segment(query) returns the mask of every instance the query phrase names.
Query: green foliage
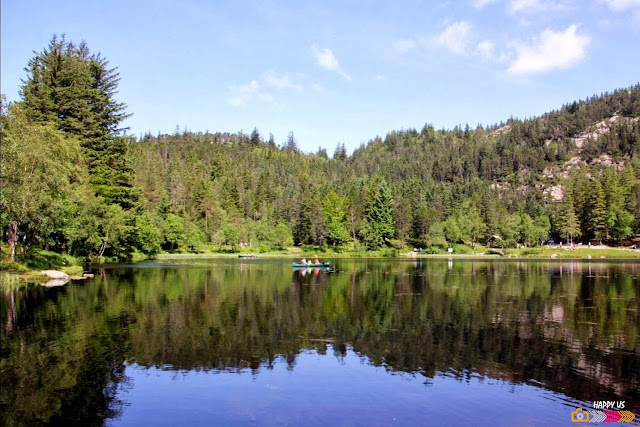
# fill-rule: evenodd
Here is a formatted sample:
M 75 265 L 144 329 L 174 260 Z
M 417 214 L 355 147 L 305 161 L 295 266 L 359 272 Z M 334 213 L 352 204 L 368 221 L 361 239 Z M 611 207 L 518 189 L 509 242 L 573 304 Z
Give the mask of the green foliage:
M 186 246 L 191 250 L 197 251 L 200 246 L 206 242 L 206 234 L 201 230 L 193 223 L 189 222 L 186 226 Z
M 433 223 L 430 227 L 427 235 L 425 239 L 425 246 L 428 248 L 439 250 L 445 249 L 448 245 L 447 240 L 445 236 L 444 228 L 442 223 Z
M 290 228 L 286 224 L 282 223 L 278 223 L 275 228 L 273 243 L 276 248 L 281 250 L 293 245 L 293 234 Z
M 78 261 L 76 259 L 70 256 L 56 253 L 55 252 L 39 250 L 27 257 L 26 258 L 25 263 L 27 267 L 33 270 L 56 269 L 75 265 Z
M 143 253 L 150 255 L 159 253 L 161 249 L 162 239 L 162 231 L 155 225 L 160 222 L 157 218 L 153 218 L 152 214 L 148 213 L 142 213 L 136 217 L 135 222 L 136 247 Z
M 333 245 L 342 245 L 346 243 L 350 240 L 351 236 L 345 224 L 341 222 L 335 221 L 330 221 L 327 227 L 327 237 Z
M 230 245 L 235 248 L 235 245 L 237 245 L 239 240 L 239 233 L 237 228 L 232 224 L 228 224 L 224 226 L 223 225 L 222 230 L 224 238 L 224 244 Z
M 452 245 L 454 254 L 461 254 L 466 255 L 473 254 L 475 250 L 471 247 L 467 245 L 463 244 L 454 244 L 455 245 Z
M 451 215 L 443 224 L 442 226 L 445 238 L 448 242 L 455 243 L 462 241 L 462 233 L 460 227 L 456 218 Z
M 485 236 L 487 227 L 482 218 L 479 211 L 476 209 L 472 209 L 466 215 L 462 215 L 458 222 L 461 227 L 461 232 L 464 240 L 471 240 L 472 246 L 475 247 L 479 239 Z
M 534 224 L 534 239 L 537 244 L 542 245 L 548 240 L 551 226 L 550 222 L 549 217 L 545 215 L 542 215 L 535 219 Z
M 604 192 L 600 182 L 596 181 L 593 187 L 593 191 L 591 203 L 592 208 L 589 216 L 590 230 L 593 234 L 594 238 L 600 240 L 607 237 L 607 220 L 606 201 Z
M 122 130 L 117 126 L 129 115 L 124 112 L 126 104 L 116 102 L 114 98 L 119 80 L 117 71 L 108 67 L 109 62 L 98 54 L 91 54 L 85 42 L 78 45 L 68 41 L 63 37 L 59 40 L 55 35 L 47 47 L 30 60 L 27 66 L 27 77 L 21 89 L 21 93 L 26 112 L 33 121 L 51 123 L 63 132 L 76 136 L 84 148 L 90 175 L 90 182 L 97 194 L 103 197 L 110 203 L 117 203 L 126 208 L 132 207 L 137 199 L 137 191 L 130 185 L 133 175 L 126 158 L 127 139 L 121 136 Z
M 501 219 L 499 227 L 499 234 L 502 239 L 505 246 L 511 247 L 515 247 L 518 241 L 520 241 L 520 237 L 522 229 L 521 221 L 521 217 L 516 214 L 510 214 Z
M 1 199 L 3 228 L 8 226 L 15 227 L 16 232 L 25 233 L 23 240 L 26 245 L 48 241 L 49 237 L 59 233 L 68 215 L 68 208 L 74 193 L 74 188 L 81 184 L 85 178 L 86 170 L 83 165 L 83 156 L 77 140 L 57 130 L 50 123 L 34 123 L 29 121 L 20 105 L 10 106 L 7 114 L 2 121 L 2 145 L 1 174 L 2 190 Z M 14 252 L 17 242 L 17 234 L 9 237 L 10 251 Z
M 375 194 L 367 210 L 366 219 L 366 229 L 364 235 L 369 247 L 374 249 L 385 244 L 386 241 L 395 235 L 395 227 L 394 204 L 391 192 L 386 180 L 382 179 L 375 192 Z
M 579 237 L 581 233 L 572 198 L 569 192 L 567 193 L 561 203 L 558 209 L 556 221 L 556 228 L 561 237 L 565 239 L 566 242 L 572 243 L 574 237 Z
M 589 229 L 590 187 L 593 177 L 598 181 L 603 169 L 595 164 L 578 173 L 574 181 L 543 178 L 545 167 L 555 172 L 559 161 L 576 154 L 568 140 L 578 131 L 583 131 L 591 121 L 609 114 L 608 104 L 613 98 L 622 105 L 630 102 L 625 93 L 617 92 L 588 100 L 582 109 L 588 115 L 579 117 L 565 109 L 541 118 L 522 121 L 510 120 L 507 126 L 448 131 L 436 131 L 428 125 L 420 133 L 410 130 L 390 133 L 387 138 L 371 140 L 348 156 L 341 145 L 332 159 L 301 152 L 291 137 L 282 149 L 271 143 L 254 147 L 250 141 L 257 134 L 201 133 L 182 132 L 176 135 L 147 136 L 129 146 L 136 173 L 136 182 L 143 183 L 143 196 L 149 200 L 160 200 L 158 187 L 167 187 L 166 209 L 200 225 L 213 243 L 225 242 L 220 227 L 229 222 L 238 228 L 241 241 L 273 247 L 274 224 L 284 223 L 292 230 L 295 244 L 346 246 L 360 242 L 371 249 L 387 246 L 392 237 L 408 241 L 415 246 L 428 247 L 439 239 L 428 237 L 430 227 L 436 223 L 446 224 L 447 238 L 474 245 L 494 234 L 502 236 L 509 246 L 541 244 L 550 237 L 565 239 L 553 201 L 543 190 L 551 185 L 562 184 L 573 197 L 575 220 L 581 236 L 586 241 L 594 233 Z M 627 167 L 624 190 L 620 195 L 624 210 L 632 213 L 631 231 L 636 230 L 640 196 L 632 196 L 637 180 Z M 383 180 L 388 190 L 386 208 L 381 211 L 379 193 Z M 380 224 L 392 225 L 383 233 Z M 383 211 L 385 219 L 372 217 Z M 618 137 L 614 131 L 611 135 L 615 145 Z M 611 214 L 612 225 L 619 217 Z
M 165 220 L 164 238 L 169 250 L 174 250 L 180 247 L 183 240 L 185 236 L 185 226 L 183 218 L 174 214 L 168 214 Z

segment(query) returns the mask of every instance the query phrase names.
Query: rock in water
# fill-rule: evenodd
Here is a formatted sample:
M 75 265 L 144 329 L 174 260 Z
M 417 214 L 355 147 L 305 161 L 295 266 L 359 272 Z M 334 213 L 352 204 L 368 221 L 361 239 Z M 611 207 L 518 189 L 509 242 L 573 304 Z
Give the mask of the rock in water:
M 52 279 L 68 279 L 69 275 L 61 271 L 51 270 L 45 270 L 40 272 L 40 274 L 45 275 Z
M 69 280 L 70 279 L 53 279 L 45 283 L 41 283 L 41 286 L 46 287 L 53 287 L 62 286 L 66 284 Z

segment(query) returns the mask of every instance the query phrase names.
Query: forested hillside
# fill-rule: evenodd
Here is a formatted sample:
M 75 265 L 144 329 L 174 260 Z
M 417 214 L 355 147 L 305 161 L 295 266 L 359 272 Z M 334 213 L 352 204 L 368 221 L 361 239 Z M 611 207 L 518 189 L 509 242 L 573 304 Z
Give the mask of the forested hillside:
M 474 245 L 498 234 L 506 245 L 536 245 L 551 238 L 580 241 L 627 238 L 640 230 L 640 84 L 572 103 L 540 117 L 523 120 L 510 119 L 495 126 L 438 130 L 428 123 L 421 129 L 395 131 L 360 146 L 350 156 L 340 143 L 330 157 L 323 148 L 316 153 L 302 153 L 293 134 L 280 143 L 254 129 L 252 134 L 179 132 L 169 135 L 129 137 L 119 125 L 127 115 L 125 105 L 114 100 L 119 76 L 100 55 L 91 54 L 86 46 L 56 39 L 28 64 L 21 102 L 2 108 L 2 227 L 11 248 L 36 246 L 74 254 L 126 256 L 136 250 L 150 254 L 164 250 L 229 249 L 272 250 L 303 244 L 339 248 L 422 247 L 436 252 L 455 242 Z
M 535 244 L 546 240 L 551 233 L 561 239 L 581 240 L 628 237 L 637 227 L 640 197 L 638 182 L 640 145 L 640 86 L 636 86 L 565 106 L 540 118 L 517 120 L 487 128 L 438 130 L 427 124 L 420 130 L 395 131 L 366 143 L 349 156 L 340 144 L 330 158 L 323 150 L 311 155 L 298 151 L 293 135 L 280 147 L 254 130 L 251 135 L 177 132 L 173 135 L 146 136 L 130 145 L 129 154 L 136 174 L 134 182 L 149 203 L 147 208 L 161 219 L 165 212 L 172 212 L 205 232 L 212 242 L 225 243 L 224 228 L 234 226 L 244 242 L 270 242 L 277 223 L 290 227 L 295 243 L 329 245 L 359 241 L 371 247 L 388 244 L 443 248 L 449 242 L 477 243 L 497 233 L 510 244 Z M 387 207 L 383 221 L 372 218 Z

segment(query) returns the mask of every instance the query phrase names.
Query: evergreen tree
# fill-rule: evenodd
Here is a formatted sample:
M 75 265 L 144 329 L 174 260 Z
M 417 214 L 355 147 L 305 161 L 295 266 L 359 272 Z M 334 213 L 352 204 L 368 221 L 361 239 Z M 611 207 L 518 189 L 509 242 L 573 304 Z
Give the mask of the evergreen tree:
M 126 208 L 133 207 L 138 197 L 138 192 L 132 185 L 133 173 L 127 162 L 127 138 L 123 137 L 124 128 L 119 127 L 121 122 L 130 115 L 125 112 L 126 105 L 118 102 L 114 99 L 119 81 L 119 76 L 115 68 L 108 68 L 108 61 L 97 54 L 91 54 L 87 46 L 84 42 L 77 46 L 63 37 L 59 40 L 55 35 L 46 48 L 29 61 L 26 69 L 27 74 L 20 91 L 28 116 L 34 120 L 56 123 L 60 130 L 77 136 L 86 151 L 91 183 L 97 194 L 103 196 L 109 203 L 117 203 Z
M 289 132 L 284 147 L 288 150 L 293 152 L 297 152 L 298 150 L 298 145 L 293 132 Z
M 250 143 L 253 148 L 258 147 L 261 143 L 261 137 L 257 129 L 258 128 L 254 128 L 250 136 Z
M 597 180 L 593 185 L 591 205 L 592 207 L 589 218 L 589 228 L 595 239 L 601 240 L 607 237 L 607 221 L 606 223 L 607 216 L 605 195 L 601 183 Z
M 590 227 L 590 217 L 589 213 L 593 208 L 593 194 L 592 185 L 585 168 L 582 168 L 571 174 L 567 188 L 567 191 L 571 192 L 575 210 L 578 221 L 580 224 L 581 234 L 586 237 L 588 234 Z
M 557 230 L 561 237 L 564 237 L 567 242 L 573 243 L 573 237 L 580 237 L 580 228 L 577 216 L 575 210 L 571 193 L 567 192 L 564 196 L 559 208 L 557 215 Z
M 333 159 L 342 161 L 346 159 L 347 157 L 347 152 L 344 143 L 338 143 L 334 151 L 333 158 Z
M 606 213 L 606 220 L 608 231 L 610 236 L 618 239 L 629 237 L 632 233 L 633 216 L 625 208 L 626 197 L 625 196 L 625 187 L 620 185 L 620 181 L 614 168 L 609 167 L 604 169 L 602 176 L 603 187 L 607 204 Z
M 386 181 L 383 178 L 378 187 L 374 197 L 368 209 L 366 217 L 369 230 L 369 239 L 371 247 L 378 247 L 385 244 L 386 241 L 394 236 L 395 232 L 394 204 L 391 191 Z

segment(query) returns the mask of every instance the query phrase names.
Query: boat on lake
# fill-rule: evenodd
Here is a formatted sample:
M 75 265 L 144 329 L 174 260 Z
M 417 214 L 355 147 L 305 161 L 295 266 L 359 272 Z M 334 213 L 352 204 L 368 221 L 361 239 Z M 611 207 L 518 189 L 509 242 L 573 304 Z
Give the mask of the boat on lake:
M 239 254 L 238 257 L 241 258 L 255 258 L 258 256 L 255 254 Z
M 325 269 L 331 268 L 331 263 L 332 262 L 328 261 L 327 262 L 315 264 L 310 264 L 308 263 L 304 264 L 296 262 L 293 262 L 292 265 L 294 269 L 315 268 L 327 268 Z

